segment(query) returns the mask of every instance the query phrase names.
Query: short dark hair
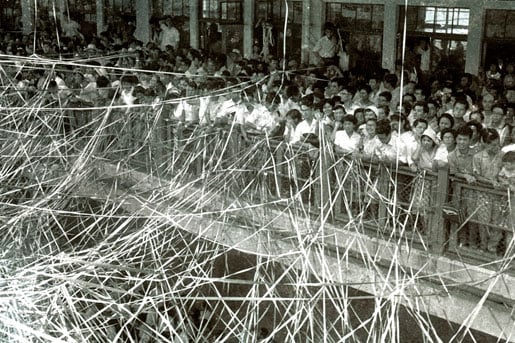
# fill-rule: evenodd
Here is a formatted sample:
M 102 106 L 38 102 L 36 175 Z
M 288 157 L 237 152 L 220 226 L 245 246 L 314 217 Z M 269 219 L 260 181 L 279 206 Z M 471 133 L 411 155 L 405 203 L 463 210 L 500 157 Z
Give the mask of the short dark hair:
M 346 111 L 344 107 L 345 106 L 340 105 L 336 105 L 333 109 L 333 111 L 335 111 L 339 109 L 342 109 L 345 114 L 346 112 Z
M 343 118 L 342 122 L 352 122 L 355 127 L 357 124 L 357 119 L 352 115 L 345 115 Z
M 515 162 L 515 151 L 509 151 L 505 153 L 502 158 L 502 162 Z
M 398 77 L 394 74 L 388 74 L 384 77 L 384 81 L 387 83 L 388 83 L 394 87 L 396 86 L 398 81 Z
M 387 119 L 382 119 L 378 121 L 377 120 L 376 134 L 391 134 L 391 124 L 389 120 Z
M 426 125 L 426 129 L 428 126 L 428 121 L 426 119 L 420 118 L 418 119 L 416 119 L 413 124 L 413 128 L 417 126 L 418 124 L 423 123 Z
M 442 118 L 447 118 L 451 123 L 451 127 L 454 127 L 455 121 L 454 123 L 454 118 L 448 113 L 443 113 L 438 119 L 438 125 L 439 125 Z
M 459 96 L 458 98 L 457 96 L 454 106 L 457 104 L 462 104 L 464 105 L 466 110 L 468 110 L 469 106 L 469 104 L 465 97 L 463 97 Z
M 301 98 L 301 105 L 307 106 L 311 108 L 313 107 L 314 97 L 313 93 L 308 95 L 305 95 L 305 96 Z
M 392 99 L 392 95 L 391 92 L 387 91 L 383 91 L 377 95 L 379 96 L 377 97 L 384 97 L 389 103 Z
M 417 101 L 413 106 L 414 109 L 417 106 L 422 106 L 423 108 L 423 112 L 428 114 L 429 110 L 427 103 L 424 101 Z
M 469 126 L 463 125 L 458 128 L 456 132 L 456 136 L 467 136 L 468 138 L 472 138 L 473 134 L 473 132 L 471 128 Z
M 298 123 L 302 121 L 302 115 L 299 110 L 295 109 L 291 109 L 286 113 L 285 117 L 290 117 L 295 121 Z
M 483 136 L 481 136 L 484 143 L 489 144 L 498 139 L 500 139 L 500 136 L 497 130 L 492 128 L 488 128 L 484 130 L 483 129 L 482 135 Z
M 443 138 L 446 133 L 451 133 L 455 139 L 457 135 L 456 130 L 455 130 L 451 128 L 443 128 L 445 129 L 441 130 L 440 135 L 440 137 L 443 141 Z

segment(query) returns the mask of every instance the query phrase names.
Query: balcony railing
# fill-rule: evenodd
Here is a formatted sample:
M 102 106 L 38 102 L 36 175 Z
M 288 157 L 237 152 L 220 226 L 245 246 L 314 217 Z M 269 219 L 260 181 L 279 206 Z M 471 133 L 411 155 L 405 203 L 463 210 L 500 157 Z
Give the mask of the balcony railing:
M 422 249 L 427 249 L 433 253 L 468 258 L 479 263 L 497 261 L 501 255 L 513 256 L 511 244 L 515 211 L 509 190 L 497 189 L 485 184 L 467 184 L 464 180 L 449 176 L 447 167 L 435 172 L 427 171 L 416 174 L 406 167 L 337 155 L 332 149 L 322 143 L 319 149 L 307 144 L 290 145 L 259 134 L 249 134 L 244 140 L 238 126 L 203 126 L 170 120 L 168 113 L 162 110 L 141 110 L 129 112 L 114 109 L 101 136 L 98 153 L 110 160 L 162 178 L 179 178 L 189 182 L 196 182 L 203 187 L 221 187 L 218 192 L 227 192 L 254 202 L 292 205 L 313 219 L 345 224 L 355 222 L 366 234 L 385 239 L 403 238 Z M 85 127 L 81 125 L 71 127 L 76 134 Z M 510 268 L 514 265 L 509 258 L 504 260 Z

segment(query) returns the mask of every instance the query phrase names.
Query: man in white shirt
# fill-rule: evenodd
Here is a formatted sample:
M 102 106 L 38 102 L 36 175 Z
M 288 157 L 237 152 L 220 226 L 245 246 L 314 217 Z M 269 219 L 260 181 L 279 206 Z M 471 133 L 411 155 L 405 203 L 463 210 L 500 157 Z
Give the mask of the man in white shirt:
M 407 157 L 404 150 L 400 137 L 391 134 L 391 128 L 390 123 L 388 119 L 384 119 L 377 122 L 376 133 L 376 140 L 377 140 L 373 157 L 378 159 L 381 161 L 394 162 L 398 159 L 399 162 L 405 164 L 407 163 Z
M 322 64 L 329 65 L 333 64 L 337 65 L 335 58 L 339 50 L 339 44 L 335 34 L 335 29 L 334 25 L 330 23 L 326 23 L 324 26 L 324 36 L 318 40 L 313 50 L 313 54 L 321 60 Z
M 174 51 L 177 50 L 180 39 L 180 34 L 178 30 L 174 27 L 172 19 L 169 15 L 165 20 L 160 22 L 161 32 L 159 42 L 160 40 L 160 48 L 162 51 L 166 51 L 166 47 L 169 45 L 173 47 Z
M 308 134 L 318 135 L 318 120 L 314 118 L 313 107 L 313 95 L 308 95 L 301 99 L 301 112 L 304 120 L 297 125 L 293 134 L 291 141 L 293 143 L 301 142 L 305 139 Z
M 334 144 L 337 151 L 340 151 L 345 154 L 349 154 L 358 151 L 361 140 L 361 136 L 355 131 L 357 123 L 356 118 L 352 115 L 346 115 L 343 119 L 343 130 L 335 128 L 334 139 Z M 341 124 L 338 121 L 336 124 L 337 125 Z

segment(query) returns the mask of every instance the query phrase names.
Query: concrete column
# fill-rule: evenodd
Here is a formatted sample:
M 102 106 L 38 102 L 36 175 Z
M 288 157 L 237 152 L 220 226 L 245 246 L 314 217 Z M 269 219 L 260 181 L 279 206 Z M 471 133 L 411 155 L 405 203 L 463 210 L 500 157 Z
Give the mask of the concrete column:
M 484 23 L 484 9 L 481 3 L 471 2 L 470 8 L 469 31 L 467 41 L 465 71 L 474 75 L 477 75 L 481 62 L 483 30 L 483 25 L 477 23 Z
M 200 40 L 199 42 L 200 37 L 199 22 L 199 0 L 194 0 L 190 2 L 189 9 L 189 21 L 190 41 L 190 45 L 192 48 L 199 49 L 200 45 Z
M 172 12 L 172 0 L 164 0 L 163 3 L 163 11 L 162 15 L 170 15 Z M 198 1 L 191 1 L 190 4 L 190 14 L 191 12 L 191 7 L 195 5 L 196 6 L 198 7 Z
M 311 0 L 303 0 L 302 26 L 301 50 L 301 59 L 302 63 L 309 63 L 310 52 L 312 47 L 310 40 L 310 27 L 311 5 Z M 317 4 L 320 6 L 320 3 Z
M 397 25 L 399 18 L 399 8 L 397 4 L 393 1 L 387 1 L 384 5 L 384 24 L 383 28 L 382 57 L 382 67 L 389 70 L 393 73 L 395 71 L 396 51 L 396 47 Z
M 323 20 L 325 20 L 325 3 L 322 3 L 318 0 L 311 0 L 310 26 L 310 51 L 316 43 L 322 36 Z
M 22 28 L 23 34 L 28 34 L 32 32 L 33 32 L 34 27 L 34 18 L 33 1 L 29 0 L 22 0 L 21 2 L 22 18 Z
M 151 11 L 150 4 L 148 0 L 136 0 L 135 6 L 136 8 L 136 29 L 135 34 L 136 38 L 142 41 L 142 42 L 147 43 L 150 39 L 150 25 Z
M 255 12 L 254 0 L 244 0 L 243 5 L 243 25 L 244 29 L 243 34 L 243 56 L 248 57 L 252 55 L 253 40 Z
M 104 31 L 105 16 L 104 15 L 104 0 L 96 0 L 96 15 L 97 23 L 96 21 L 97 29 L 97 35 Z

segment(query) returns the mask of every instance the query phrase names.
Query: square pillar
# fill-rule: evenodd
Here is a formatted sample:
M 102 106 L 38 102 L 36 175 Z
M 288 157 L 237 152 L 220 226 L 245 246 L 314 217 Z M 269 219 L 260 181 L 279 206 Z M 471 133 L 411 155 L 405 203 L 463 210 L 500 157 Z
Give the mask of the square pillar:
M 301 48 L 301 63 L 308 63 L 311 51 L 314 43 L 310 42 L 310 29 L 311 7 L 311 0 L 303 0 L 302 24 Z M 320 3 L 317 4 L 320 6 Z
M 150 39 L 150 25 L 151 11 L 150 2 L 146 0 L 135 0 L 136 16 L 136 26 L 135 37 L 140 40 L 144 43 L 147 43 Z
M 199 39 L 200 35 L 199 26 L 199 0 L 194 0 L 190 2 L 189 9 L 189 20 L 190 42 L 190 46 L 195 49 L 199 49 L 200 45 Z
M 243 25 L 244 29 L 243 34 L 243 56 L 248 57 L 252 55 L 253 42 L 255 11 L 254 0 L 244 0 L 243 5 Z
M 97 23 L 96 21 L 97 29 L 97 35 L 104 31 L 105 16 L 104 15 L 104 0 L 96 0 L 96 15 Z
M 34 11 L 33 4 L 34 2 L 30 0 L 22 0 L 21 2 L 22 20 L 22 30 L 24 35 L 30 34 L 34 29 Z
M 386 69 L 390 70 L 390 72 L 395 72 L 396 50 L 397 43 L 396 39 L 397 35 L 397 28 L 399 17 L 399 8 L 397 4 L 393 1 L 388 1 L 384 3 L 384 24 L 383 28 L 382 51 L 382 67 Z
M 483 5 L 475 4 L 470 4 L 470 11 L 467 42 L 466 58 L 465 67 L 465 72 L 477 75 L 481 65 L 482 49 L 483 26 L 475 23 L 484 23 L 485 17 Z

